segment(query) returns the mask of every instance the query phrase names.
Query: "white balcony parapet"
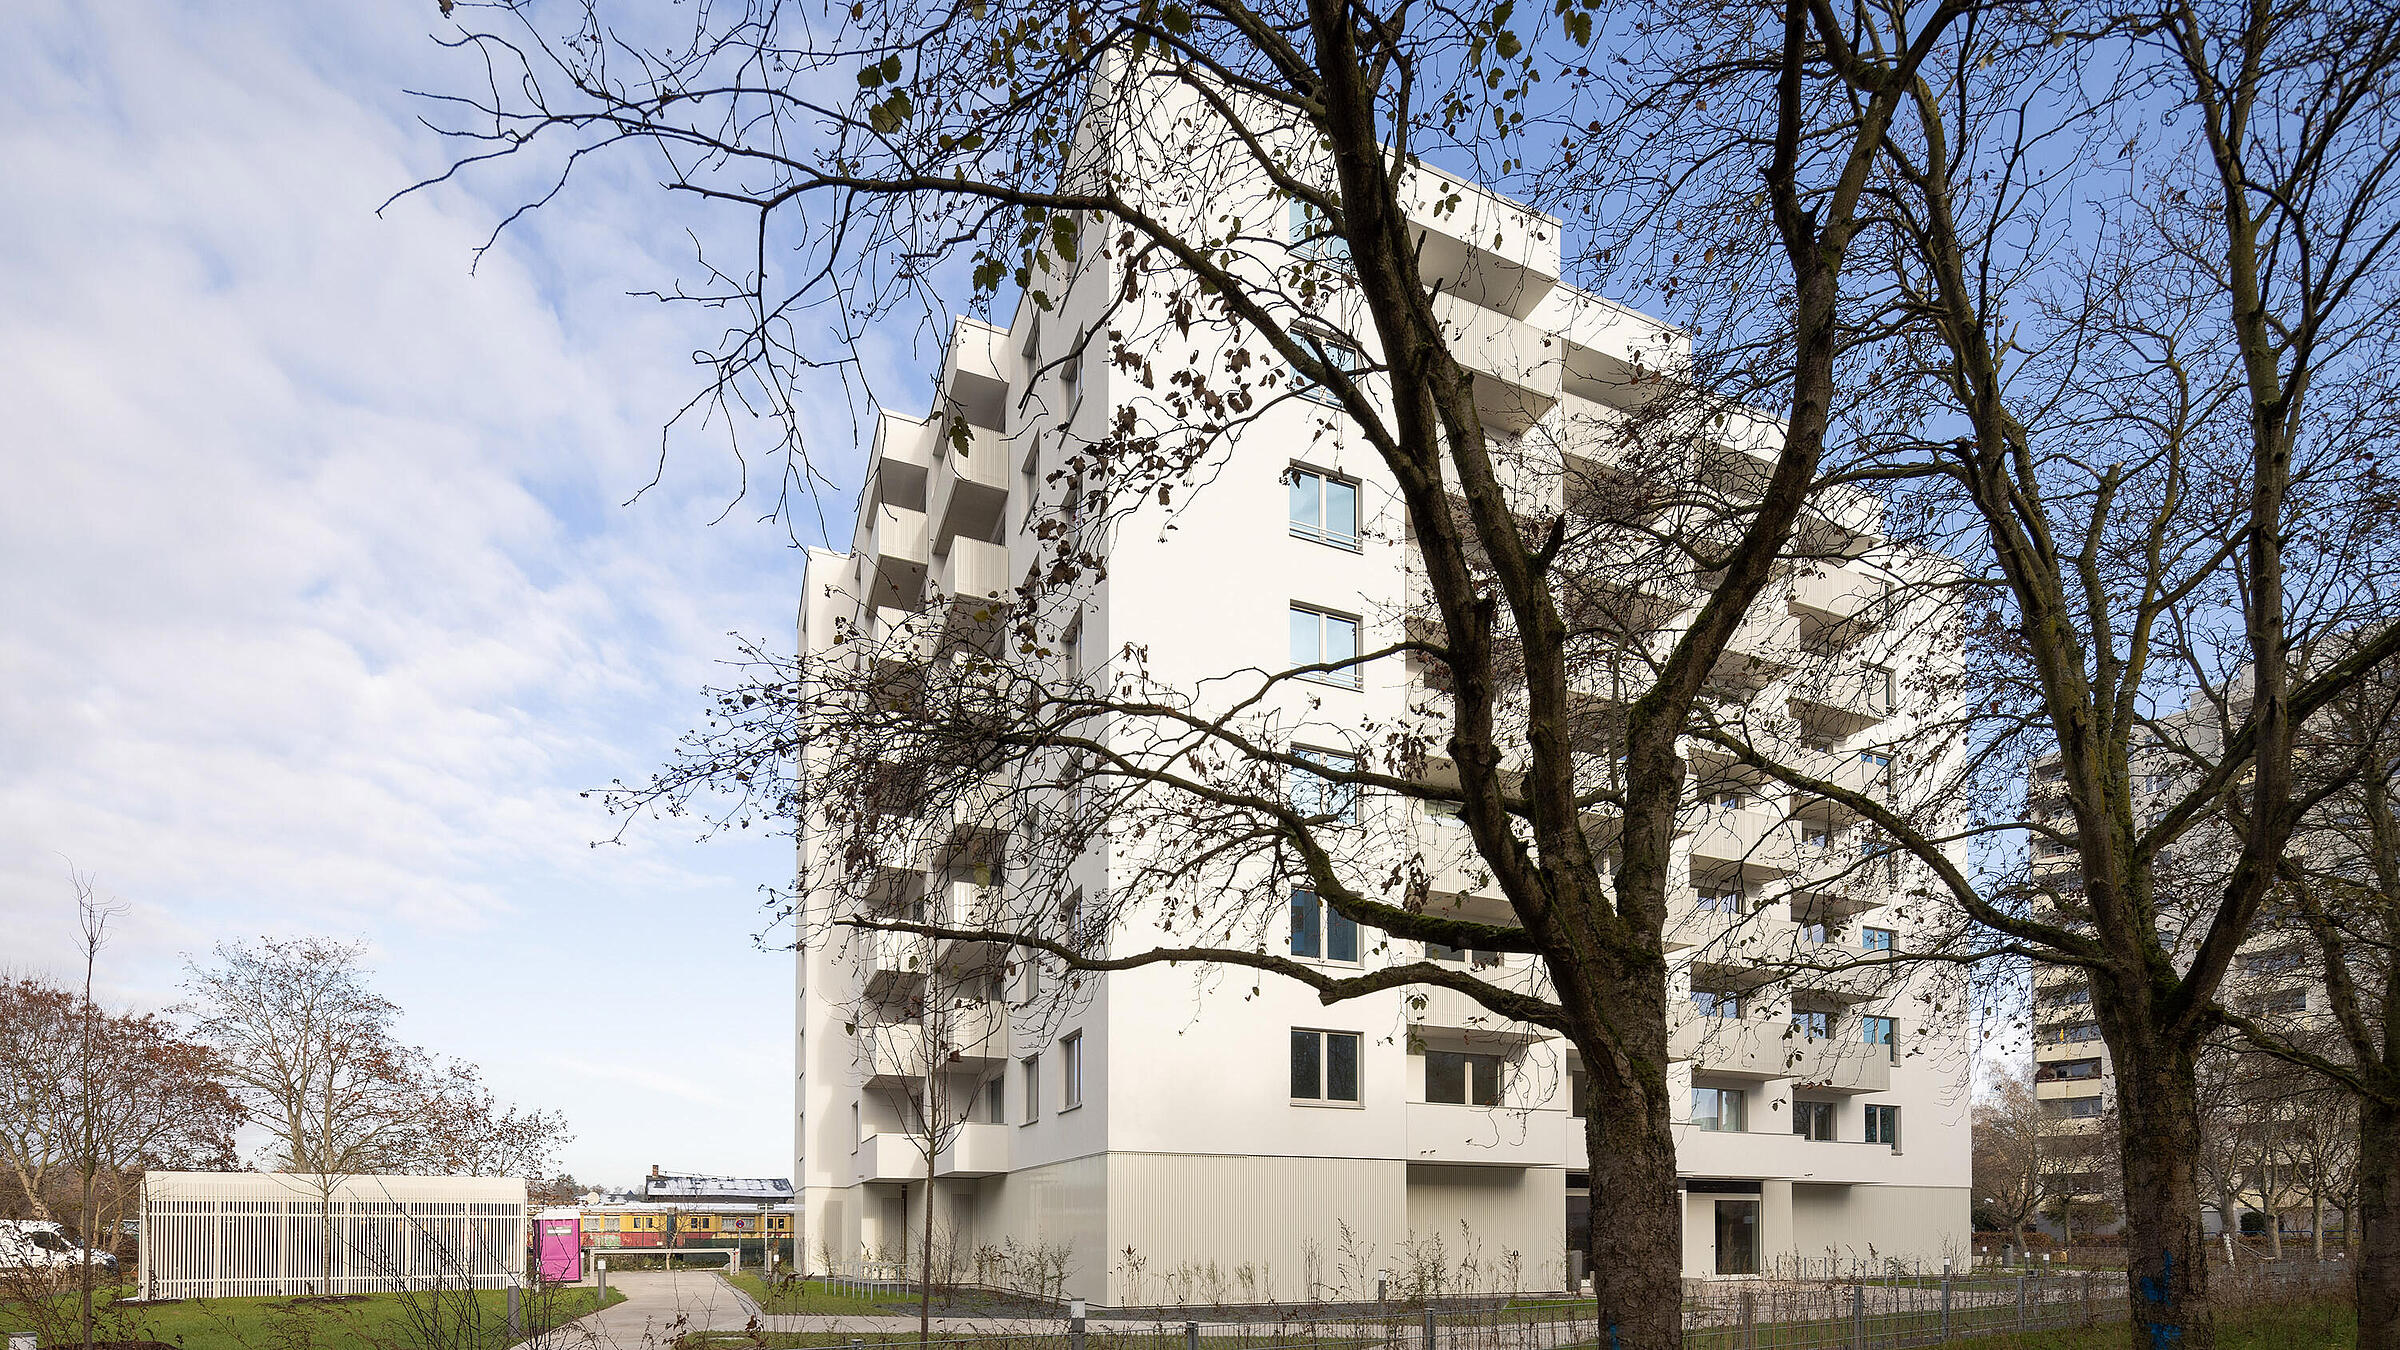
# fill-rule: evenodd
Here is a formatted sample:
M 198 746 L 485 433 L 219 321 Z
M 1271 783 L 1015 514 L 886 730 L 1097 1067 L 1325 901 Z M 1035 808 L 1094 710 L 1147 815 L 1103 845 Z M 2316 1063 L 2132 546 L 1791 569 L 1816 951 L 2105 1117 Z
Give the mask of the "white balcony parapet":
M 1687 1174 L 1727 1178 L 1785 1179 L 1823 1183 L 1872 1183 L 1889 1178 L 1893 1150 L 1884 1144 L 1812 1140 L 1784 1131 L 1711 1131 L 1687 1124 L 1676 1127 L 1677 1167 Z
M 945 427 L 939 431 L 929 481 L 928 511 L 936 547 L 944 546 L 963 534 L 978 539 L 989 537 L 1006 512 L 1010 488 L 1006 445 L 998 431 L 966 421 L 963 442 Z
M 863 1135 L 853 1156 L 853 1168 L 860 1182 L 906 1182 L 923 1180 L 926 1175 L 926 1163 L 921 1140 L 905 1133 L 875 1132 Z
M 1570 1145 L 1580 1145 L 1580 1135 L 1565 1109 L 1498 1107 L 1410 1101 L 1405 1107 L 1404 1127 L 1408 1162 L 1524 1167 L 1556 1166 L 1571 1159 Z
M 864 524 L 866 532 L 865 547 L 874 567 L 875 593 L 869 598 L 877 606 L 913 610 L 921 607 L 923 586 L 929 560 L 927 522 L 924 511 L 880 503 Z
M 990 1122 L 969 1122 L 957 1126 L 947 1144 L 936 1156 L 936 1174 L 942 1176 L 972 1177 L 999 1175 L 1010 1169 L 1011 1126 Z
M 939 386 L 944 403 L 957 407 L 973 425 L 996 429 L 1004 425 L 1012 362 L 1006 331 L 979 320 L 962 316 L 956 319 L 945 355 Z
M 1005 600 L 1013 591 L 1008 565 L 1008 551 L 1006 546 L 966 537 L 952 539 L 936 571 L 936 587 L 955 602 L 978 602 L 997 597 Z

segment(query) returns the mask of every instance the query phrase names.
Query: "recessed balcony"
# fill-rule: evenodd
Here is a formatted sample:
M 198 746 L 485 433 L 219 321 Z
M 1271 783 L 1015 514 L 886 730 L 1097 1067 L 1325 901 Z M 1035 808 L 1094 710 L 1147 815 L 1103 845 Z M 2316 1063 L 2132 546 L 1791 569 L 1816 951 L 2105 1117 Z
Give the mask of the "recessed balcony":
M 996 534 L 1007 509 L 1009 490 L 1008 448 L 998 431 L 963 421 L 963 438 L 946 427 L 940 431 L 930 477 L 929 516 L 932 522 L 934 546 L 941 549 L 962 535 L 981 540 Z
M 1570 1142 L 1580 1147 L 1581 1139 L 1564 1109 L 1411 1102 L 1405 1105 L 1406 1156 L 1409 1162 L 1515 1167 L 1556 1166 L 1568 1161 Z
M 923 511 L 878 502 L 866 519 L 865 550 L 872 563 L 871 591 L 868 602 L 875 607 L 914 611 L 920 607 L 929 560 L 927 518 Z

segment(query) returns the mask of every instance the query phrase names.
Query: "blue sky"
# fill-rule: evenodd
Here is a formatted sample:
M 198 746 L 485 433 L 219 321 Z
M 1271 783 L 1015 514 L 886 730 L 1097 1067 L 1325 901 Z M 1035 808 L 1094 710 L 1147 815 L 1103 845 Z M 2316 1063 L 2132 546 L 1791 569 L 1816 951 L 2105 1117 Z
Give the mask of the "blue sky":
M 802 555 L 753 502 L 730 510 L 737 469 L 719 441 L 678 444 L 660 488 L 626 505 L 652 474 L 661 423 L 694 388 L 687 354 L 714 336 L 626 291 L 659 284 L 689 249 L 661 194 L 622 159 L 472 267 L 471 253 L 518 185 L 505 173 L 375 210 L 444 155 L 402 90 L 446 86 L 460 68 L 434 45 L 435 2 L 371 5 L 44 4 L 16 7 L 0 59 L 0 482 L 0 967 L 63 969 L 72 943 L 68 859 L 130 907 L 101 969 L 111 997 L 146 1007 L 170 1001 L 182 956 L 225 938 L 301 931 L 364 939 L 412 1042 L 480 1062 L 503 1094 L 570 1113 L 577 1176 L 623 1183 L 649 1164 L 784 1176 L 790 1168 L 790 958 L 758 950 L 760 888 L 788 875 L 788 849 L 773 841 L 698 844 L 684 825 L 637 826 L 625 847 L 591 848 L 613 826 L 579 791 L 658 764 L 740 632 L 788 641 Z M 819 464 L 854 482 L 848 407 L 833 406 Z M 846 495 L 826 511 L 846 530 Z

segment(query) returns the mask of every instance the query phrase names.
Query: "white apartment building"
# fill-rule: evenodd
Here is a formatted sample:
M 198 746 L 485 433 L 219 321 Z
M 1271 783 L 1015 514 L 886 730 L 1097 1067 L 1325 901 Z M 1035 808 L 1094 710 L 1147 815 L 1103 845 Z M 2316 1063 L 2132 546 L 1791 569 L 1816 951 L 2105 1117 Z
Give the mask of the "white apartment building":
M 896 1257 L 913 1247 L 928 1204 L 950 1249 L 1054 1253 L 1066 1293 L 1113 1305 L 1159 1302 L 1199 1287 L 1256 1299 L 1355 1296 L 1438 1263 L 1454 1284 L 1557 1290 L 1583 1214 L 1584 1135 L 1568 1104 L 1576 1057 L 1552 1034 L 1492 1017 L 1455 990 L 1393 990 L 1333 1005 L 1274 975 L 1159 966 L 1087 979 L 1063 1010 L 1036 1018 L 1004 952 L 887 934 L 811 939 L 799 953 L 796 1173 L 807 1263 Z M 1969 1146 L 1964 1016 L 1936 1012 L 1874 971 L 1774 980 L 1756 964 L 1775 953 L 1863 954 L 1906 943 L 1913 924 L 1890 901 L 1897 866 L 1861 866 L 1855 821 L 1738 774 L 1694 748 L 1696 793 L 1678 844 L 1676 1090 L 1692 1107 L 1678 1129 L 1687 1275 L 1750 1274 L 1792 1261 L 1939 1260 L 1968 1250 Z M 1320 404 L 1295 397 L 1228 438 L 1192 503 L 1145 507 L 1109 532 L 1106 574 L 1084 597 L 1072 644 L 1081 663 L 1140 647 L 1151 680 L 1233 698 L 1256 690 L 1236 674 L 1375 649 L 1399 632 L 1412 584 L 1403 513 L 1379 459 Z M 928 417 L 880 416 L 848 552 L 811 551 L 798 623 L 802 652 L 825 652 L 849 633 L 923 632 L 911 659 L 940 662 L 962 626 L 941 619 L 1007 594 L 1040 556 L 1029 503 L 1061 462 L 1060 422 L 1079 429 L 1155 395 L 1100 353 L 1059 368 L 1123 279 L 1087 256 L 1086 273 L 1000 327 L 962 318 L 949 336 Z M 1559 223 L 1428 170 L 1409 189 L 1442 310 L 1493 409 L 1523 410 L 1511 430 L 1560 436 L 1622 416 L 1631 372 L 1662 326 L 1560 281 Z M 1906 691 L 1945 658 L 1919 624 L 1871 622 L 1890 586 L 1873 499 L 1858 495 L 1812 517 L 1810 530 L 1857 560 L 1789 568 L 1727 662 L 1728 695 L 1789 727 L 1828 771 L 1866 785 L 1897 780 L 1915 727 Z M 1424 948 L 1361 931 L 1298 892 L 1270 939 L 1298 958 L 1344 969 L 1431 957 L 1538 990 L 1529 958 Z M 1338 754 L 1343 725 L 1406 715 L 1423 673 L 1397 658 L 1369 663 L 1358 678 L 1268 696 L 1296 738 Z M 1005 839 L 928 854 L 891 881 L 904 908 L 968 924 L 1011 864 Z M 1414 840 L 1439 906 L 1508 922 L 1454 822 L 1423 812 L 1378 838 Z M 928 1169 L 909 1122 L 929 1088 L 970 1116 Z M 1145 844 L 1112 837 L 1077 866 L 1086 894 L 1125 883 Z M 935 1066 L 904 1053 L 927 1036 L 901 1013 L 928 980 L 949 980 Z M 1223 189 L 1258 218 L 1283 218 L 1265 189 L 1234 177 Z M 812 917 L 843 901 L 805 891 L 823 845 L 803 831 L 799 871 Z M 1728 443 L 1711 470 L 1736 484 L 1765 461 Z M 1174 938 L 1135 924 L 1110 935 L 1127 952 Z M 1191 358 L 1181 339 L 1154 344 L 1161 373 Z M 1121 301 L 1109 326 L 1140 333 Z M 1360 813 L 1409 809 L 1367 798 Z

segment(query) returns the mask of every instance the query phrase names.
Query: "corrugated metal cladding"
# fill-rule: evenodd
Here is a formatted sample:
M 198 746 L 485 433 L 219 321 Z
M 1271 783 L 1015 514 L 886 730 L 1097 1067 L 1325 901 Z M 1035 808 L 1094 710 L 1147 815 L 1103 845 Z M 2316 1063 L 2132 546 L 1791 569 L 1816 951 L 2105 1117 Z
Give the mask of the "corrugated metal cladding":
M 195 1298 L 345 1294 L 432 1289 L 499 1289 L 522 1281 L 527 1240 L 526 1186 L 521 1179 L 367 1176 L 327 1179 L 298 1174 L 150 1173 L 143 1182 L 138 1266 L 144 1297 Z

